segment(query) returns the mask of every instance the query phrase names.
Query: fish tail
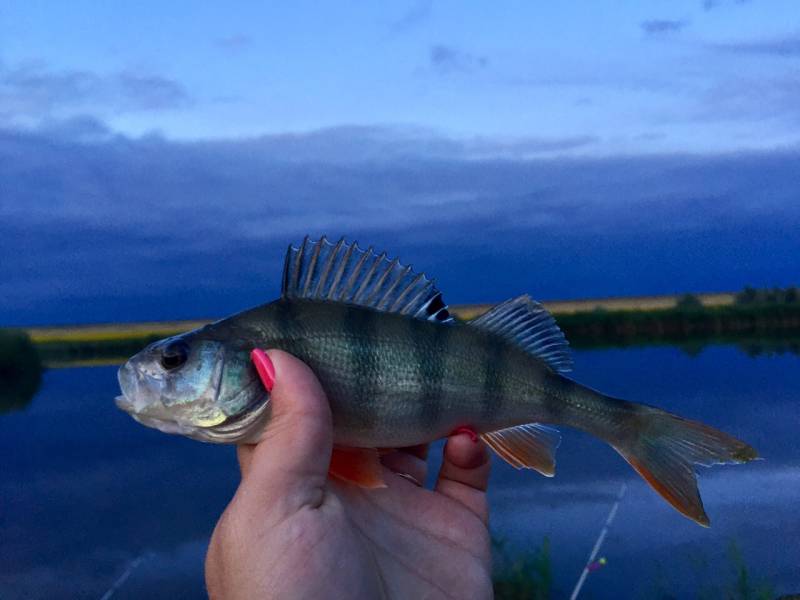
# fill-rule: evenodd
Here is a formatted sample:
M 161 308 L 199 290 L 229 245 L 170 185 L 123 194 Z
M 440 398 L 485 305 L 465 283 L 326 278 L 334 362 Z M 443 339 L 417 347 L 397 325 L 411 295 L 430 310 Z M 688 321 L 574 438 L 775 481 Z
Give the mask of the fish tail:
M 741 440 L 704 424 L 677 416 L 653 407 L 624 403 L 631 407 L 630 421 L 623 427 L 624 431 L 608 440 L 612 446 L 662 497 L 681 513 L 699 524 L 708 527 L 710 522 L 700 497 L 693 465 L 710 466 L 716 464 L 748 462 L 758 457 L 756 450 Z

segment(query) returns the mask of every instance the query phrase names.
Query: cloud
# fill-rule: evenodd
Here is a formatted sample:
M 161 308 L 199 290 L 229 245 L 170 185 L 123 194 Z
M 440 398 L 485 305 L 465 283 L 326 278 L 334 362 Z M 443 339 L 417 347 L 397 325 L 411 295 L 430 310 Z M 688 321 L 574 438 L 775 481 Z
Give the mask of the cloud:
M 542 298 L 668 292 L 683 289 L 735 289 L 749 282 L 786 285 L 786 274 L 796 273 L 792 234 L 800 225 L 795 182 L 799 151 L 767 152 L 725 156 L 563 157 L 564 149 L 594 143 L 591 136 L 551 140 L 453 139 L 420 129 L 345 127 L 313 132 L 239 140 L 179 142 L 156 138 L 98 137 L 98 142 L 74 141 L 47 132 L 0 131 L 0 189 L 14 191 L 0 196 L 0 256 L 15 256 L 14 261 L 0 261 L 0 312 L 8 325 L 38 322 L 207 317 L 255 304 L 276 291 L 284 246 L 306 234 L 343 235 L 380 245 L 416 264 L 421 258 L 454 303 L 495 299 L 529 291 Z M 477 273 L 471 260 L 479 254 L 484 268 Z M 703 269 L 685 270 L 702 255 Z M 86 122 L 87 131 L 102 128 Z
M 0 64 L 0 118 L 11 120 L 19 117 L 40 118 L 63 116 L 65 112 L 78 112 L 95 111 L 101 114 L 174 109 L 187 106 L 191 101 L 188 93 L 180 83 L 159 75 L 131 70 L 126 70 L 105 74 L 100 74 L 84 70 L 72 70 L 52 71 L 40 62 L 31 62 L 11 67 Z
M 102 121 L 93 116 L 85 115 L 79 115 L 65 119 L 44 119 L 36 129 L 43 136 L 55 139 L 83 143 L 95 143 L 109 140 L 114 134 L 110 128 Z
M 714 45 L 715 48 L 726 51 L 742 54 L 748 54 L 765 55 L 781 57 L 795 57 L 800 56 L 800 34 L 756 41 L 742 41 L 718 44 Z
M 109 96 L 119 102 L 119 110 L 124 111 L 147 110 L 160 110 L 185 107 L 189 102 L 188 94 L 182 85 L 175 81 L 161 76 L 130 71 L 123 71 L 111 77 L 107 85 L 109 89 Z
M 417 27 L 429 19 L 433 6 L 433 0 L 418 0 L 408 8 L 406 12 L 390 24 L 391 31 L 395 33 L 403 33 Z
M 476 137 L 462 143 L 462 150 L 461 155 L 465 158 L 490 158 L 505 157 L 528 158 L 539 155 L 544 155 L 582 148 L 592 145 L 598 142 L 600 138 L 590 135 L 575 136 L 556 138 L 524 137 L 507 139 L 503 138 Z
M 455 72 L 469 72 L 479 70 L 485 68 L 488 64 L 488 59 L 484 56 L 475 55 L 446 45 L 436 44 L 431 47 L 429 55 L 430 63 L 433 68 L 440 73 L 445 74 Z
M 251 36 L 242 33 L 238 33 L 216 39 L 214 44 L 223 49 L 229 51 L 238 51 L 252 46 L 253 40 Z
M 640 23 L 640 26 L 646 35 L 659 35 L 678 32 L 682 30 L 688 25 L 688 21 L 682 20 L 652 19 L 654 20 L 647 20 Z
M 744 4 L 749 2 L 751 0 L 703 0 L 702 6 L 705 11 L 710 11 L 724 5 L 737 4 Z
M 234 153 L 246 150 L 267 159 L 282 163 L 304 163 L 349 164 L 363 162 L 388 163 L 406 160 L 445 160 L 520 159 L 538 156 L 549 156 L 590 146 L 600 141 L 595 136 L 581 135 L 549 138 L 532 136 L 500 137 L 479 136 L 462 138 L 449 137 L 427 128 L 404 126 L 340 126 L 301 133 L 271 134 L 245 140 L 220 142 Z
M 720 81 L 712 85 L 702 96 L 700 105 L 694 117 L 705 121 L 754 119 L 759 121 L 778 120 L 788 124 L 800 125 L 800 104 L 797 100 L 800 95 L 800 74 L 781 77 L 772 77 L 766 76 L 737 78 Z

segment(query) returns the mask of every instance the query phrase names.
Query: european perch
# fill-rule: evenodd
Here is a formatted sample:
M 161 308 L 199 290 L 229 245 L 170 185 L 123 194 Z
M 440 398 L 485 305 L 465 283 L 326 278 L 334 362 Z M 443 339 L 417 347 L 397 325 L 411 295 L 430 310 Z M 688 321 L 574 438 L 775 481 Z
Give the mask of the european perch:
M 257 442 L 270 416 L 269 396 L 260 383 L 249 356 L 254 348 L 278 348 L 293 354 L 308 364 L 318 377 L 330 402 L 334 425 L 334 442 L 345 451 L 332 464 L 332 474 L 369 488 L 381 486 L 378 448 L 396 448 L 428 443 L 465 426 L 475 431 L 498 455 L 516 468 L 530 468 L 552 477 L 560 434 L 549 425 L 563 425 L 586 431 L 610 444 L 664 499 L 685 516 L 706 527 L 709 523 L 697 487 L 693 465 L 747 462 L 758 456 L 751 446 L 723 432 L 653 407 L 609 397 L 563 376 L 573 366 L 565 337 L 544 307 L 525 295 L 505 302 L 469 322 L 455 322 L 433 281 L 395 260 L 343 240 L 333 244 L 324 239 L 304 242 L 286 251 L 281 298 L 198 329 L 154 343 L 130 359 L 118 372 L 122 394 L 116 404 L 142 424 L 210 443 Z

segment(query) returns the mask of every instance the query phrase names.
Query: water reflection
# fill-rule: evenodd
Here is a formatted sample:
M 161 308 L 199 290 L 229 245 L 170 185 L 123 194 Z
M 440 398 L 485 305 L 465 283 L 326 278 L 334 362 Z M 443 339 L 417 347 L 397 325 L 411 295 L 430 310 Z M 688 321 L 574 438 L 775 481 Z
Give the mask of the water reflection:
M 800 355 L 800 337 L 794 336 L 747 337 L 739 336 L 724 338 L 708 338 L 675 345 L 690 356 L 694 358 L 710 347 L 722 345 L 734 346 L 749 357 L 770 356 L 789 354 Z
M 628 482 L 628 491 L 602 551 L 609 564 L 590 576 L 584 588 L 586 598 L 650 597 L 665 590 L 677 597 L 693 596 L 704 560 L 707 572 L 729 582 L 731 540 L 735 540 L 753 577 L 771 581 L 777 594 L 800 590 L 796 565 L 800 563 L 800 526 L 795 506 L 800 493 L 800 479 L 795 442 L 800 413 L 800 358 L 794 353 L 747 355 L 734 346 L 709 346 L 692 359 L 679 347 L 657 347 L 576 351 L 575 379 L 616 396 L 657 405 L 713 425 L 751 442 L 767 460 L 746 465 L 702 470 L 700 485 L 713 526 L 705 530 L 679 516 L 638 479 L 615 451 L 588 435 L 567 430 L 558 454 L 558 475 L 551 480 L 495 462 L 490 490 L 493 533 L 508 542 L 509 551 L 534 549 L 549 537 L 555 598 L 569 593 L 621 483 Z M 48 370 L 38 395 L 25 409 L 0 416 L 0 525 L 0 598 L 100 597 L 137 558 L 144 557 L 114 598 L 204 598 L 202 563 L 209 534 L 239 481 L 233 448 L 206 445 L 140 427 L 112 405 L 117 391 L 115 367 Z

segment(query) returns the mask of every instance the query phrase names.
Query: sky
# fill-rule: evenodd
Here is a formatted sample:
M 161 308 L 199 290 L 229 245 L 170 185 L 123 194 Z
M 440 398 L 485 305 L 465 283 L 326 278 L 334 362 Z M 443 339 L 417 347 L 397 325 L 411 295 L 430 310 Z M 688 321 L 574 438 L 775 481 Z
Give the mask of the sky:
M 90 1 L 5 3 L 0 12 L 0 123 L 34 127 L 45 121 L 89 115 L 132 137 L 157 132 L 172 139 L 194 140 L 310 131 L 346 125 L 393 126 L 427 129 L 445 137 L 501 143 L 537 141 L 552 145 L 547 152 L 592 154 L 753 149 L 798 144 L 800 117 L 798 66 L 800 55 L 800 8 L 795 0 L 687 0 L 671 2 L 630 0 L 614 2 L 533 3 L 394 2 L 380 3 L 300 2 L 286 3 L 242 2 L 233 7 L 221 3 L 175 2 L 99 3 Z M 517 154 L 538 154 L 523 143 L 514 150 Z
M 800 5 L 795 1 L 695 0 L 685 2 L 473 3 L 444 2 L 340 3 L 164 3 L 26 2 L 0 5 L 0 325 L 217 317 L 275 297 L 284 248 L 305 235 L 354 238 L 385 250 L 435 277 L 450 303 L 500 301 L 520 293 L 551 299 L 726 290 L 800 283 L 798 230 L 800 213 Z

